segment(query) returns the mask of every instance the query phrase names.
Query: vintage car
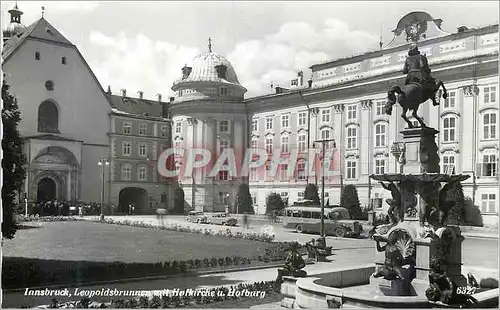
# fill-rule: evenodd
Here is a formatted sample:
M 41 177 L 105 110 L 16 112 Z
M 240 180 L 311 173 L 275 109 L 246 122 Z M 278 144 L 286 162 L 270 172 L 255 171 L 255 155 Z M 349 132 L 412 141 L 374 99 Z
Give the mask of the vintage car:
M 228 213 L 214 213 L 209 216 L 206 216 L 206 219 L 207 223 L 212 224 L 222 225 L 231 226 L 236 226 L 237 224 L 237 220 L 235 217 L 231 217 Z
M 206 220 L 207 217 L 205 216 L 204 212 L 200 211 L 190 211 L 187 216 L 187 219 L 185 219 L 189 222 L 196 223 L 207 223 Z
M 316 206 L 294 206 L 285 208 L 285 216 L 283 219 L 283 227 L 294 230 L 300 233 L 308 232 L 313 233 L 320 233 L 321 221 L 321 208 Z M 356 237 L 360 235 L 363 229 L 359 222 L 355 220 L 351 220 L 347 209 L 342 207 L 328 208 L 324 208 L 324 227 L 326 235 L 332 235 L 337 237 L 354 236 Z

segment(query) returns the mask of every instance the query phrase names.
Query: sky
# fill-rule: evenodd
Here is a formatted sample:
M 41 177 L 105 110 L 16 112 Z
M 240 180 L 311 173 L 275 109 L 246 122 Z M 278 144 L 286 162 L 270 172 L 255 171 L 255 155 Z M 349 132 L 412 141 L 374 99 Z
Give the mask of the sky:
M 270 85 L 287 87 L 301 69 L 307 77 L 310 65 L 378 49 L 380 36 L 385 45 L 393 38 L 392 31 L 403 16 L 413 11 L 425 11 L 435 18 L 443 19 L 442 29 L 453 34 L 460 25 L 475 28 L 498 23 L 499 1 L 417 1 L 362 2 L 358 1 L 259 2 L 225 1 L 214 2 L 162 1 L 151 2 L 117 1 L 102 2 L 96 1 L 18 1 L 18 8 L 24 12 L 22 23 L 27 26 L 40 18 L 43 5 L 45 18 L 79 49 L 105 90 L 109 84 L 114 94 L 125 88 L 130 97 L 143 90 L 145 98 L 155 99 L 157 92 L 167 96 L 172 96 L 171 86 L 181 75 L 181 68 L 197 54 L 208 51 L 208 37 L 212 39 L 213 51 L 225 56 L 232 64 L 242 85 L 248 89 L 246 97 L 266 94 L 272 92 Z M 14 1 L 1 1 L 2 27 L 8 24 L 10 18 L 7 11 L 14 6 Z

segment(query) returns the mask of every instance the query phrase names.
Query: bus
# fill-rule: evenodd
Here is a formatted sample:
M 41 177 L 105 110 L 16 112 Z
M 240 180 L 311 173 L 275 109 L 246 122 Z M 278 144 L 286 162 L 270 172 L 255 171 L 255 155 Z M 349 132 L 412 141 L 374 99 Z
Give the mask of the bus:
M 318 206 L 299 206 L 295 205 L 284 209 L 283 227 L 287 229 L 293 229 L 299 233 L 320 233 L 321 225 L 321 208 Z M 335 206 L 337 207 L 325 207 L 323 215 L 324 219 L 325 235 L 332 235 L 336 237 L 353 236 L 359 236 L 362 231 L 362 227 L 358 221 L 350 219 L 349 213 L 346 208 Z

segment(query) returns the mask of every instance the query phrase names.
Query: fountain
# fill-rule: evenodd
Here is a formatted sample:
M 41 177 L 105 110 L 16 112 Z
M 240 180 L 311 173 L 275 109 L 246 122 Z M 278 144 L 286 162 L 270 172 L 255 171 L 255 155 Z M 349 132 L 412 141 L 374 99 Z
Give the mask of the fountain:
M 303 278 L 284 277 L 280 292 L 285 296 L 281 307 L 308 308 L 346 308 L 351 307 L 414 308 L 469 307 L 498 307 L 499 288 L 487 289 L 476 287 L 477 280 L 467 280 L 462 274 L 471 272 L 480 280 L 499 272 L 491 270 L 481 273 L 481 268 L 463 267 L 461 258 L 463 237 L 458 224 L 458 212 L 463 206 L 463 194 L 458 184 L 467 179 L 470 175 L 452 175 L 440 173 L 438 149 L 435 138 L 438 131 L 425 125 L 416 113 L 420 102 L 411 102 L 412 98 L 426 98 L 413 95 L 415 91 L 423 92 L 428 91 L 421 85 L 414 84 L 402 89 L 394 87 L 389 93 L 386 111 L 389 115 L 395 102 L 399 102 L 405 113 L 409 108 L 421 126 L 416 128 L 404 115 L 409 127 L 401 132 L 403 141 L 394 143 L 390 151 L 396 158 L 400 165 L 400 173 L 369 176 L 374 180 L 379 181 L 385 189 L 391 191 L 392 199 L 386 200 L 390 206 L 388 213 L 391 223 L 377 226 L 373 238 L 376 244 L 375 259 L 374 264 L 345 268 L 338 268 L 328 272 Z M 446 88 L 443 93 L 436 90 L 435 105 L 439 104 L 441 94 L 446 99 Z M 396 101 L 395 93 L 399 94 Z

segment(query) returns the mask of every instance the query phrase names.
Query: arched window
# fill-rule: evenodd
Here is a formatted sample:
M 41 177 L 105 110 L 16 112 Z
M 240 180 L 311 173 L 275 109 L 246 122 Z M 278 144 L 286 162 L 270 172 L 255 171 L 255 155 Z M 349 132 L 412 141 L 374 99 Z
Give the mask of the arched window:
M 55 104 L 49 101 L 45 101 L 39 106 L 38 113 L 38 132 L 42 132 L 57 133 L 59 132 L 58 127 L 58 110 Z

